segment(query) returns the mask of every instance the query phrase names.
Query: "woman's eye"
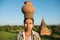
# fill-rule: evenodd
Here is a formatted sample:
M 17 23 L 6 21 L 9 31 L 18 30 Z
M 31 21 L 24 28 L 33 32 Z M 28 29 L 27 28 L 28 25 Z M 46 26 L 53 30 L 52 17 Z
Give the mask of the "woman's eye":
M 30 24 L 32 24 L 31 22 Z

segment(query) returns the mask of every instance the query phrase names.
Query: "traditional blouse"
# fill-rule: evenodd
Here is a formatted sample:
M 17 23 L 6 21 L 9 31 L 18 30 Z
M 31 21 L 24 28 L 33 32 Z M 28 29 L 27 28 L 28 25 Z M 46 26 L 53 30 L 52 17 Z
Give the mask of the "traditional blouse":
M 25 31 L 22 31 L 21 33 L 20 31 L 17 37 L 17 40 L 41 40 L 41 39 L 38 33 L 34 31 L 32 31 L 32 35 L 28 37 L 25 36 Z

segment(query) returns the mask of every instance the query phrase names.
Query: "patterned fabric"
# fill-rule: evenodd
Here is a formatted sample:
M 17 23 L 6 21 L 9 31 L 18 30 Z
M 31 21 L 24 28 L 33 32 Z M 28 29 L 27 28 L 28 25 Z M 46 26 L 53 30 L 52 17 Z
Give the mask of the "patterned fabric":
M 41 40 L 41 39 L 38 33 L 34 31 L 32 31 L 32 35 L 31 40 Z M 19 33 L 17 37 L 17 40 L 25 40 L 24 33 L 24 31 L 20 32 Z

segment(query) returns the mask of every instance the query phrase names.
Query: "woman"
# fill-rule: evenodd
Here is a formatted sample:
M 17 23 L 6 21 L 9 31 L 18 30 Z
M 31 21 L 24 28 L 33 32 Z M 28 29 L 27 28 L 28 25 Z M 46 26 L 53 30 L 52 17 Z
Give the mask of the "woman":
M 18 34 L 18 38 L 16 39 L 21 40 L 41 40 L 39 34 L 36 32 L 32 30 L 32 29 L 34 25 L 34 20 L 31 18 L 25 18 L 24 21 L 24 27 L 25 27 L 24 31 L 23 31 Z

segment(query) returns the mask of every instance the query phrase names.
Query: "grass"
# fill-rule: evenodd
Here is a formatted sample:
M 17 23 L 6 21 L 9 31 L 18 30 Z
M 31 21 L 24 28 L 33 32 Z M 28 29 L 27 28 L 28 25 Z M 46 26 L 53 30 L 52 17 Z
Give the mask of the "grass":
M 4 31 L 1 31 L 0 34 L 0 40 L 16 40 L 17 38 L 17 34 L 15 33 L 8 32 Z M 49 39 L 43 38 L 41 39 L 43 40 L 47 40 Z
M 17 33 L 13 33 L 4 31 L 1 31 L 0 34 L 0 40 L 16 40 L 17 38 Z M 55 39 L 55 38 L 51 36 L 52 37 L 48 36 L 50 37 L 46 36 L 41 38 L 43 40 L 56 40 L 58 39 Z M 54 36 L 56 36 L 55 34 Z M 60 40 L 59 38 L 58 40 L 59 40 Z M 59 37 L 60 37 L 60 36 L 59 35 Z
M 0 34 L 0 40 L 16 40 L 17 36 L 17 34 L 8 32 L 1 31 Z

